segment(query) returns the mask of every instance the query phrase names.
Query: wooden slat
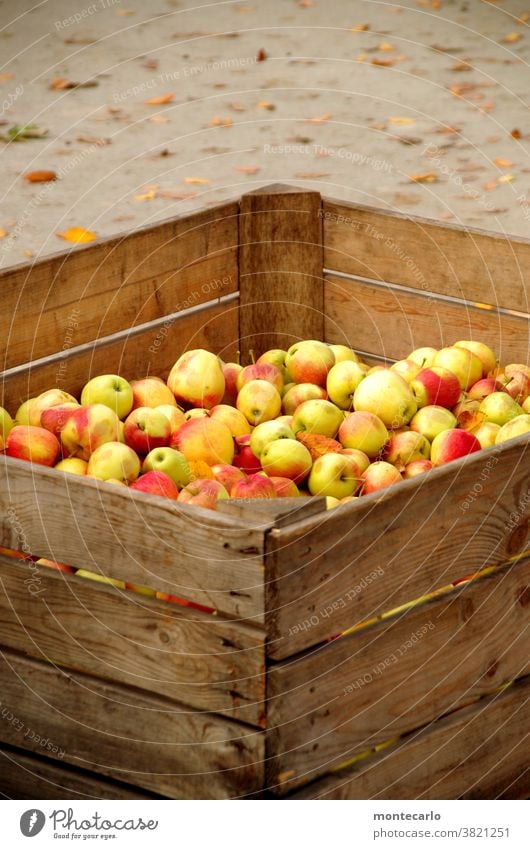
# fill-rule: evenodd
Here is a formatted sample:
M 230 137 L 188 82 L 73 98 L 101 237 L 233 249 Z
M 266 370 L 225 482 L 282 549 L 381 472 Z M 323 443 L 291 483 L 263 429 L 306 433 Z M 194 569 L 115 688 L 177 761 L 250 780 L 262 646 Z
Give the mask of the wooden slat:
M 250 361 L 250 350 L 257 354 L 272 348 L 287 348 L 299 339 L 323 339 L 323 299 L 320 195 L 316 192 L 294 189 L 284 186 L 270 186 L 242 196 L 240 210 L 240 245 L 239 262 L 240 284 L 240 334 L 243 363 Z
M 393 212 L 384 212 L 367 207 L 323 200 L 324 239 L 324 266 L 328 269 L 409 286 L 415 288 L 530 313 L 527 283 L 530 273 L 530 240 L 438 223 Z
M 428 297 L 403 289 L 372 284 L 368 281 L 350 280 L 327 275 L 324 292 L 325 310 L 325 339 L 329 342 L 351 345 L 358 350 L 369 351 L 394 360 L 404 358 L 417 347 L 428 346 L 441 348 L 461 339 L 475 339 L 491 346 L 501 363 L 526 362 L 530 359 L 530 317 L 506 314 L 437 298 L 434 294 Z
M 500 693 L 480 700 L 410 735 L 395 746 L 353 767 L 317 781 L 295 794 L 294 799 L 526 799 L 530 794 L 530 768 L 528 763 L 530 711 L 530 680 L 526 677 Z
M 32 265 L 28 264 L 0 273 L 3 306 L 0 318 L 0 368 L 6 368 L 68 348 L 201 303 L 237 290 L 238 204 L 230 203 L 190 216 L 178 218 L 56 255 Z
M 259 622 L 263 620 L 263 531 L 248 529 L 241 522 L 202 508 L 144 494 L 109 484 L 62 473 L 0 455 L 0 545 L 99 572 L 105 575 L 148 586 L 215 608 L 225 613 Z
M 258 726 L 264 713 L 264 638 L 262 632 L 241 623 L 198 612 L 131 592 L 102 586 L 92 581 L 58 573 L 44 566 L 29 565 L 0 556 L 0 644 L 40 659 L 52 658 L 57 664 L 119 683 L 134 686 L 197 708 L 223 714 Z
M 119 782 L 104 779 L 88 772 L 40 757 L 28 754 L 20 750 L 3 746 L 0 750 L 0 798 L 21 800 L 26 799 L 66 799 L 70 800 L 89 799 L 134 800 L 159 798 L 150 793 Z
M 267 538 L 267 626 L 269 655 L 274 658 L 284 658 L 321 641 L 373 616 L 419 597 L 489 565 L 500 564 L 527 547 L 530 517 L 528 486 L 530 463 L 530 441 L 524 436 L 487 451 L 482 451 L 376 494 L 365 496 L 356 501 L 286 528 L 270 531 Z
M 530 559 L 526 559 L 463 586 L 444 598 L 433 600 L 350 636 L 344 637 L 271 669 L 268 678 L 268 750 L 271 784 L 281 782 L 281 776 L 289 776 L 289 785 L 304 783 L 367 748 L 420 727 L 516 678 L 530 673 L 529 637 L 530 633 Z
M 198 799 L 232 798 L 254 792 L 263 786 L 263 733 L 217 715 L 191 711 L 184 713 L 183 707 L 142 691 L 102 682 L 82 673 L 70 673 L 55 667 L 4 650 L 0 659 L 0 673 L 2 706 L 14 716 L 17 721 L 0 721 L 0 741 L 13 746 L 21 746 L 35 753 L 43 752 L 42 740 L 48 740 L 58 751 L 48 748 L 47 755 L 61 761 L 171 798 Z
M 118 373 L 129 379 L 140 378 L 152 373 L 165 379 L 178 356 L 188 349 L 204 347 L 217 353 L 227 360 L 232 359 L 237 349 L 238 325 L 238 313 L 237 300 L 225 304 L 213 305 L 174 320 L 166 325 L 160 323 L 131 335 L 127 333 L 116 340 L 94 344 L 89 343 L 75 352 L 66 352 L 64 358 L 43 361 L 4 375 L 0 374 L 0 390 L 1 404 L 14 414 L 21 402 L 49 388 L 57 387 L 78 396 L 87 381 L 98 374 Z

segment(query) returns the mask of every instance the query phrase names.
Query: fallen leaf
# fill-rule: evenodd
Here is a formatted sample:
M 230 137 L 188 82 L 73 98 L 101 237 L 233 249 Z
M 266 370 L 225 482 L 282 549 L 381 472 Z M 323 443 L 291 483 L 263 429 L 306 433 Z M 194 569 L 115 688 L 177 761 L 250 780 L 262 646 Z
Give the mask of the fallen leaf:
M 155 58 L 147 58 L 143 64 L 142 62 L 143 67 L 149 70 L 158 70 L 159 60 Z
M 159 124 L 168 123 L 170 119 L 165 116 L 157 114 L 150 117 L 149 120 L 154 123 Z
M 388 120 L 391 123 L 395 125 L 413 125 L 416 123 L 415 119 L 409 117 L 399 116 L 390 116 Z
M 462 430 L 469 431 L 478 426 L 484 421 L 486 417 L 484 413 L 472 410 L 463 410 L 458 414 L 457 419 L 458 425 Z
M 144 193 L 138 194 L 134 196 L 134 199 L 138 201 L 149 201 L 155 199 L 157 196 L 157 189 L 153 187 L 149 189 Z
M 309 8 L 314 6 L 316 4 L 311 0 L 298 0 L 298 1 L 297 5 L 302 8 Z
M 332 113 L 328 112 L 322 115 L 307 119 L 303 119 L 307 123 L 320 124 L 329 121 L 332 117 Z
M 472 65 L 468 62 L 464 60 L 455 63 L 450 69 L 451 71 L 456 72 L 466 72 L 472 70 Z
M 28 172 L 23 175 L 25 180 L 31 183 L 46 182 L 54 181 L 57 179 L 57 175 L 55 171 L 47 170 L 35 170 L 37 171 Z
M 0 135 L 0 140 L 7 142 L 21 142 L 30 139 L 44 138 L 48 133 L 48 129 L 39 129 L 35 124 L 29 124 L 27 125 L 14 125 L 8 130 L 6 135 Z
M 29 258 L 33 257 L 34 256 L 34 252 L 33 251 L 29 249 L 25 249 L 24 251 L 24 255 Z
M 227 128 L 231 127 L 233 123 L 232 119 L 228 117 L 223 118 L 219 116 L 214 116 L 210 122 L 210 126 L 216 126 L 220 127 Z
M 395 49 L 394 45 L 388 42 L 383 42 L 381 43 L 380 43 L 377 49 L 382 52 L 387 52 L 395 50 Z
M 276 108 L 275 104 L 265 100 L 257 102 L 257 108 L 265 109 L 271 111 L 275 110 Z
M 159 193 L 159 197 L 167 199 L 184 200 L 192 198 L 197 196 L 199 194 L 196 192 L 182 192 L 170 190 L 161 190 Z
M 79 88 L 95 87 L 99 85 L 98 80 L 89 80 L 82 82 L 75 82 L 63 77 L 53 79 L 49 86 L 50 90 L 63 90 Z
M 370 28 L 370 24 L 364 23 L 365 24 L 360 24 L 352 26 L 350 29 L 351 32 L 361 32 L 368 31 Z
M 517 139 L 521 139 L 522 135 L 520 130 L 516 128 L 512 130 L 510 134 L 513 138 Z
M 405 145 L 413 145 L 418 144 L 422 142 L 422 137 L 406 136 L 394 136 L 395 140 Z
M 82 227 L 74 226 L 63 232 L 57 232 L 56 235 L 65 240 L 74 243 L 85 243 L 93 241 L 97 238 L 97 234 Z
M 148 99 L 143 102 L 147 105 L 163 105 L 171 103 L 175 97 L 175 93 L 171 92 L 163 95 L 156 96 Z
M 82 36 L 71 36 L 63 40 L 65 44 L 91 44 L 96 43 L 97 39 L 90 37 Z
M 8 231 L 4 228 L 1 228 L 0 226 L 0 239 L 4 238 L 8 235 Z
M 513 162 L 507 159 L 501 157 L 497 157 L 494 161 L 499 167 L 508 168 L 513 166 Z
M 9 72 L 5 72 L 0 74 L 0 82 L 11 80 L 13 78 L 14 74 Z
M 261 170 L 260 166 L 236 166 L 236 171 L 250 175 L 252 175 L 257 173 Z
M 427 173 L 409 175 L 409 180 L 416 182 L 423 183 L 430 183 L 438 181 L 438 175 L 434 172 L 425 172 Z
M 152 159 L 162 158 L 174 155 L 169 149 L 165 148 L 161 150 L 148 156 L 147 158 Z
M 522 37 L 521 33 L 517 32 L 511 32 L 506 35 L 502 40 L 503 43 L 513 43 L 518 41 L 522 39 Z
M 100 137 L 93 136 L 81 135 L 76 138 L 78 142 L 96 145 L 101 146 L 110 145 L 113 139 Z
M 185 183 L 191 185 L 203 185 L 210 184 L 210 180 L 206 178 L 196 177 L 186 177 L 184 180 Z
M 508 183 L 514 180 L 516 177 L 512 174 L 506 174 L 498 178 L 498 182 L 501 183 Z
M 320 434 L 303 431 L 299 431 L 296 435 L 297 440 L 303 444 L 309 451 L 313 460 L 317 459 L 324 454 L 331 452 L 340 453 L 342 450 L 342 444 L 333 439 Z
M 491 191 L 498 187 L 498 183 L 497 180 L 492 180 L 485 184 L 484 183 L 483 189 L 486 191 Z
M 384 59 L 376 57 L 371 58 L 371 64 L 373 65 L 387 67 L 393 66 L 396 62 L 396 58 L 392 58 Z
M 356 56 L 354 60 L 357 63 L 364 63 L 368 57 L 366 53 L 361 53 Z
M 246 111 L 246 107 L 242 104 L 237 102 L 233 103 L 230 103 L 229 106 L 233 111 L 238 112 L 244 112 Z
M 257 54 L 256 57 L 256 62 L 261 62 L 266 60 L 267 56 L 267 55 L 264 49 L 259 49 Z
M 526 23 L 529 19 L 530 21 L 530 12 L 525 12 L 521 14 L 517 20 L 517 22 L 524 23 Z

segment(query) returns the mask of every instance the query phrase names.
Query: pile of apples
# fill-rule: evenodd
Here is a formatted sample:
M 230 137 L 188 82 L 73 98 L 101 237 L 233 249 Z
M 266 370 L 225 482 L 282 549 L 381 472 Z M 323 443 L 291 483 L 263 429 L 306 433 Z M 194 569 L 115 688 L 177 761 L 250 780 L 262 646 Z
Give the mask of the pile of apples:
M 14 419 L 0 407 L 0 449 L 7 455 L 179 501 L 214 509 L 219 499 L 247 499 L 322 495 L 330 508 L 393 485 L 474 452 L 530 431 L 530 367 L 520 363 L 499 367 L 493 350 L 479 341 L 461 341 L 440 350 L 423 346 L 389 367 L 367 365 L 347 346 L 306 339 L 285 350 L 268 350 L 253 364 L 223 363 L 214 353 L 201 349 L 187 351 L 175 362 L 166 382 L 154 376 L 129 382 L 119 375 L 100 375 L 87 382 L 79 399 L 56 387 L 22 403 Z

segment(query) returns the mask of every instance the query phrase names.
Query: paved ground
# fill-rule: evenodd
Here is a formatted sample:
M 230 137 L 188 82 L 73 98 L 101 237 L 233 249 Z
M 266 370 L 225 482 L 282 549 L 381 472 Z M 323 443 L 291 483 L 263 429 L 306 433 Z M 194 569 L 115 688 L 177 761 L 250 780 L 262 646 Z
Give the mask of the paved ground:
M 530 235 L 530 115 L 528 109 L 530 42 L 530 1 L 514 0 L 493 3 L 476 0 L 413 0 L 398 4 L 375 0 L 213 0 L 142 0 L 3 0 L 0 4 L 0 132 L 6 140 L 14 126 L 33 124 L 46 136 L 2 143 L 2 201 L 0 212 L 0 266 L 5 266 L 63 249 L 67 244 L 56 234 L 72 227 L 87 228 L 101 237 L 216 201 L 264 183 L 283 181 L 318 187 L 323 193 L 388 208 L 521 235 Z M 30 184 L 23 175 L 36 170 L 55 171 L 58 180 Z M 145 103 L 159 97 L 167 103 Z

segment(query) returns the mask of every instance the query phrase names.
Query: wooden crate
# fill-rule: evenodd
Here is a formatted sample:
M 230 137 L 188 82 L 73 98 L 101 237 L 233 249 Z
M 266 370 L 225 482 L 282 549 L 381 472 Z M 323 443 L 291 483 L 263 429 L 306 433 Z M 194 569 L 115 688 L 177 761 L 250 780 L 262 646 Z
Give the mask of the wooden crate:
M 522 437 L 327 513 L 321 499 L 227 504 L 214 513 L 0 457 L 0 544 L 171 593 L 216 610 L 216 615 L 150 598 L 0 556 L 0 776 L 3 795 L 78 798 L 466 798 L 528 795 L 530 560 L 528 555 L 530 456 L 527 438 Z M 2 273 L 2 404 L 13 411 L 22 400 L 54 385 L 77 393 L 93 374 L 114 371 L 130 378 L 166 373 L 182 350 L 206 346 L 226 359 L 312 337 L 348 344 L 376 360 L 398 359 L 415 347 L 476 337 L 492 345 L 503 361 L 530 361 L 526 278 L 530 273 L 530 243 L 322 199 L 318 193 L 274 185 L 226 204 Z M 477 573 L 473 580 L 452 587 L 453 581 Z

